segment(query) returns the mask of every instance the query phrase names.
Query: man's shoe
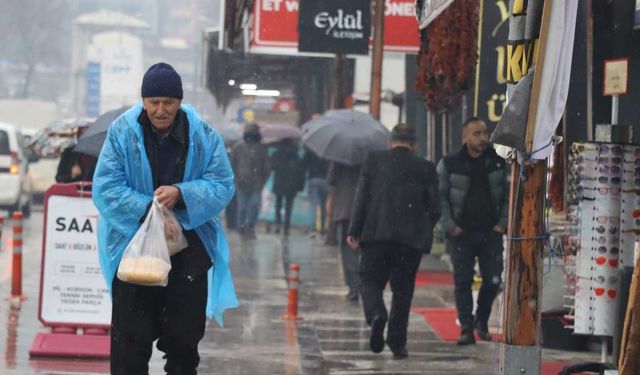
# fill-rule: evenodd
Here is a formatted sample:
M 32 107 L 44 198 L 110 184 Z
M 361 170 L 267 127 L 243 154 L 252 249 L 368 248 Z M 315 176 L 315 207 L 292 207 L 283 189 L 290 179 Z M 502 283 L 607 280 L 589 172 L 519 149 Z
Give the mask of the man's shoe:
M 392 349 L 393 355 L 393 359 L 397 360 L 401 360 L 407 358 L 408 356 L 408 352 L 406 348 L 407 347 L 402 347 L 402 348 L 395 350 Z
M 346 296 L 346 299 L 351 302 L 357 302 L 359 299 L 359 295 L 357 291 L 355 290 L 349 290 L 349 291 Z
M 480 339 L 486 341 L 492 341 L 492 337 L 488 329 L 488 324 L 486 323 L 482 323 L 478 321 L 476 321 L 475 326 L 475 330 Z
M 252 227 L 251 229 L 247 229 L 245 235 L 245 239 L 251 240 L 255 240 L 256 238 L 256 234 L 254 229 Z
M 475 339 L 472 328 L 471 330 L 465 330 L 462 332 L 460 337 L 458 341 L 457 340 L 457 345 L 463 346 L 466 345 L 472 345 L 476 343 Z
M 384 336 L 384 329 L 386 324 L 386 320 L 380 316 L 375 316 L 372 321 L 371 326 L 370 343 L 370 347 L 371 351 L 375 353 L 379 353 L 383 351 L 385 343 Z

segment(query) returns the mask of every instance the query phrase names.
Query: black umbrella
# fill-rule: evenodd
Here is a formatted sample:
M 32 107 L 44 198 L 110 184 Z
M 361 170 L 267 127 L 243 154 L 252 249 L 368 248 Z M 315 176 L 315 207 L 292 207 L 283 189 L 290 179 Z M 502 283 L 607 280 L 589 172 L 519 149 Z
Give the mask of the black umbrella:
M 303 125 L 303 143 L 321 158 L 352 166 L 360 164 L 365 160 L 368 153 L 372 151 L 382 150 L 388 147 L 389 131 L 378 121 L 366 113 L 353 110 L 333 110 L 327 112 L 319 118 L 309 121 Z
M 123 107 L 106 112 L 98 117 L 81 136 L 73 150 L 76 152 L 94 156 L 99 156 L 101 150 L 107 134 L 108 129 L 112 122 L 128 109 L 130 107 Z

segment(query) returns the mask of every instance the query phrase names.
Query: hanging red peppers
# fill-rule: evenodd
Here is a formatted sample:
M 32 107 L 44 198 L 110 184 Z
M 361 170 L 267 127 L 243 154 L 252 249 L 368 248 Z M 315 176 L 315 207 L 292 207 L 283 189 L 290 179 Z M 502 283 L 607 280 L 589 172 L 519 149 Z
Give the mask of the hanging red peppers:
M 429 109 L 437 112 L 447 110 L 456 106 L 467 89 L 475 71 L 477 60 L 478 0 L 455 0 L 446 10 L 433 21 L 429 25 L 421 34 L 422 40 L 421 49 L 418 56 L 418 66 L 415 86 L 417 91 L 422 95 Z

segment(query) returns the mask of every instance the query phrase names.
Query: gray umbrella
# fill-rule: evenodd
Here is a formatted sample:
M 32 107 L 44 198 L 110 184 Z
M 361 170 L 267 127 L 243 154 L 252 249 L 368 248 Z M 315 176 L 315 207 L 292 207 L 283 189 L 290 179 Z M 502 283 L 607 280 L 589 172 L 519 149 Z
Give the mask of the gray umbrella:
M 353 110 L 330 110 L 320 117 L 303 124 L 303 136 L 302 140 L 305 145 L 320 157 L 332 161 L 352 166 L 360 164 L 365 160 L 368 153 L 372 151 L 382 150 L 388 147 L 389 131 L 378 121 L 366 113 Z
M 130 107 L 123 107 L 106 112 L 98 117 L 81 136 L 73 150 L 76 152 L 94 156 L 99 156 L 101 150 L 106 137 L 107 131 L 112 122 L 128 109 Z

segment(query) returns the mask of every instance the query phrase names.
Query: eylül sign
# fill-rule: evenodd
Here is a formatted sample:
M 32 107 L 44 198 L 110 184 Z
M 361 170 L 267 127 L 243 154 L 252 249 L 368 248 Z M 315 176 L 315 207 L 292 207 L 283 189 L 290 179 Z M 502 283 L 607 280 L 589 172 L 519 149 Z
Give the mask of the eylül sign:
M 299 35 L 299 42 L 298 47 L 300 52 L 314 52 L 360 54 L 368 54 L 368 45 L 370 33 L 371 12 L 369 0 L 301 0 L 299 6 L 299 21 L 298 25 Z

